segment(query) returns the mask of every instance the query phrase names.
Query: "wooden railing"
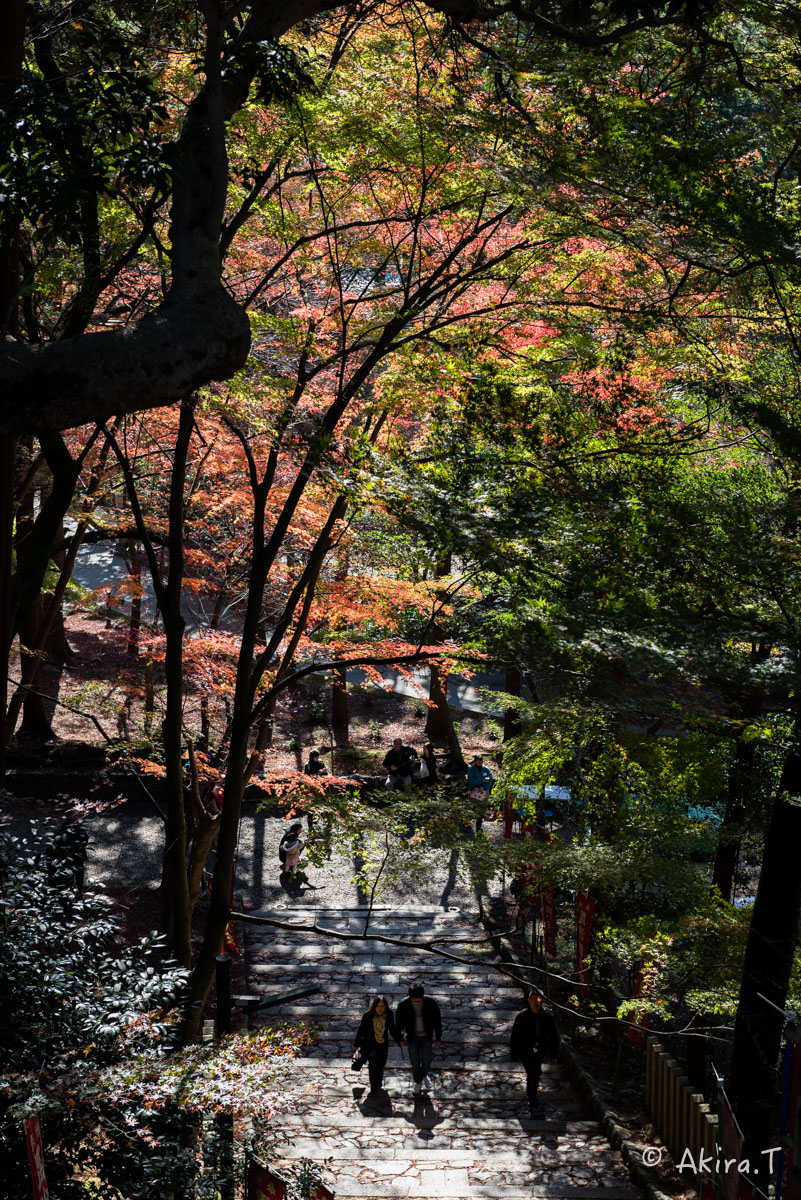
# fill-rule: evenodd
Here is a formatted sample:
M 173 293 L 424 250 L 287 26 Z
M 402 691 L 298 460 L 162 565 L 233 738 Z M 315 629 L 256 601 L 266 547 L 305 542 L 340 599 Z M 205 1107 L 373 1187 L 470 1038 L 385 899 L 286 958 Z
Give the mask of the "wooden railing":
M 682 1074 L 679 1065 L 667 1053 L 654 1037 L 647 1041 L 646 1058 L 646 1108 L 657 1133 L 668 1149 L 675 1163 L 679 1163 L 688 1148 L 697 1164 L 701 1152 L 711 1159 L 710 1168 L 715 1176 L 716 1146 L 718 1118 L 701 1093 L 694 1093 L 687 1077 Z

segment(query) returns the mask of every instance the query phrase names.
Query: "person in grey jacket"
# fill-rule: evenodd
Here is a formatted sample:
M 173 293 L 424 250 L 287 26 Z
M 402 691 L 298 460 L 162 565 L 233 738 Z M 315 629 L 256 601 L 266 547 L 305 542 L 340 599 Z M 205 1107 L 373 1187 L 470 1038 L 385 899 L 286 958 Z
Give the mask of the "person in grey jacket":
M 415 1095 L 431 1090 L 431 1081 L 428 1074 L 433 1056 L 433 1046 L 440 1047 L 442 1038 L 442 1026 L 440 1008 L 436 1001 L 425 995 L 423 984 L 418 983 L 410 986 L 408 998 L 399 1003 L 395 1018 L 398 1039 L 401 1046 L 408 1044 L 410 1061 L 412 1069 L 412 1089 Z

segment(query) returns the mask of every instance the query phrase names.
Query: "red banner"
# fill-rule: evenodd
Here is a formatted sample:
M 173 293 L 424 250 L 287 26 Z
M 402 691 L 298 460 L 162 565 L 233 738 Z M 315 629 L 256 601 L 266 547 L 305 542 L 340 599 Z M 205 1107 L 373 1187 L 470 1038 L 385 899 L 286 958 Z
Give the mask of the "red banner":
M 546 957 L 556 957 L 556 926 L 554 888 L 542 888 L 539 900 L 540 919 L 542 924 L 544 936 L 544 946 Z
M 43 1155 L 43 1149 L 39 1117 L 37 1115 L 25 1120 L 26 1145 L 33 1187 L 34 1200 L 49 1200 L 49 1193 L 46 1179 Z
M 335 1200 L 334 1193 L 325 1186 L 320 1184 L 318 1184 L 313 1190 L 309 1192 L 309 1196 L 308 1200 Z
M 223 938 L 223 953 L 231 955 L 232 954 L 241 957 L 241 950 L 236 940 L 234 922 L 232 921 L 226 925 Z
M 635 983 L 634 998 L 649 998 L 653 989 L 654 975 L 653 971 L 646 971 L 646 964 L 643 960 L 638 971 Z M 642 1027 L 645 1023 L 645 1016 L 637 1019 L 632 1016 L 627 1029 L 627 1039 L 634 1044 L 641 1046 L 645 1046 L 645 1034 Z
M 783 1193 L 785 1200 L 801 1200 L 801 1045 L 794 1043 L 793 1048 L 787 1130 L 786 1172 Z
M 592 922 L 597 903 L 595 899 L 582 893 L 578 893 L 576 903 L 576 969 L 578 985 L 577 989 L 580 994 L 586 996 L 590 995 L 589 978 L 589 969 L 584 965 L 589 953 Z
M 535 839 L 537 831 L 536 821 L 526 817 L 521 817 L 521 833 L 524 838 Z
M 248 1185 L 247 1200 L 284 1200 L 287 1182 L 258 1160 L 251 1158 L 248 1169 Z
M 236 955 L 241 958 L 241 951 L 236 940 L 235 925 L 234 921 L 229 921 L 225 928 L 223 938 L 223 953 Z M 207 889 L 209 897 L 211 896 L 213 881 L 213 875 L 206 872 Z M 233 875 L 229 895 L 229 906 L 233 908 Z

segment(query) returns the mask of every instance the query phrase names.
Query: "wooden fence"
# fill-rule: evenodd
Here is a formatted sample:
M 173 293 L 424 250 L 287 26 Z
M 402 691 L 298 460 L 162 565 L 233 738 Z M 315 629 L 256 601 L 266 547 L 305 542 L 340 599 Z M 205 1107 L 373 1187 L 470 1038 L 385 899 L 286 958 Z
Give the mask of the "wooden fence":
M 715 1176 L 716 1149 L 718 1118 L 701 1093 L 694 1093 L 687 1077 L 681 1074 L 681 1069 L 654 1037 L 647 1041 L 646 1058 L 646 1107 L 654 1127 L 677 1164 L 688 1148 L 697 1164 L 701 1151 L 711 1159 L 710 1168 Z

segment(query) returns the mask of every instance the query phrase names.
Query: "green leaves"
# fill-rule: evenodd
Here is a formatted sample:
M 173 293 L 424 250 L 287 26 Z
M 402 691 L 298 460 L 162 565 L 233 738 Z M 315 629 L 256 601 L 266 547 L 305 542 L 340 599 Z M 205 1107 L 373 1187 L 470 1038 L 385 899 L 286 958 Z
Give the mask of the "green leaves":
M 298 48 L 277 39 L 267 39 L 243 48 L 245 53 L 255 52 L 258 64 L 255 86 L 255 100 L 263 105 L 286 104 L 303 93 L 313 91 L 315 84 L 311 71 L 312 61 L 306 48 Z
M 145 192 L 166 190 L 170 178 L 159 132 L 168 117 L 152 67 L 114 28 L 89 25 L 67 26 L 53 45 L 49 77 L 34 58 L 26 63 L 24 74 L 0 120 L 0 236 L 5 236 L 25 222 L 46 227 L 52 236 L 76 246 L 86 231 L 81 205 L 118 192 L 123 182 Z

